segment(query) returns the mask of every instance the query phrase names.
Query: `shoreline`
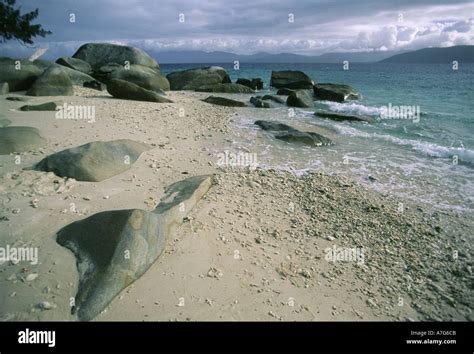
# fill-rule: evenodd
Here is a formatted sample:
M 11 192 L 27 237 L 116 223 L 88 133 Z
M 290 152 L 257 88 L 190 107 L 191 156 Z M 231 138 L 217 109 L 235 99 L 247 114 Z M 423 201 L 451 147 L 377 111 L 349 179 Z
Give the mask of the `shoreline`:
M 403 213 L 398 210 L 399 199 L 384 196 L 344 177 L 312 173 L 299 177 L 279 171 L 219 168 L 215 150 L 224 150 L 237 108 L 210 105 L 199 100 L 210 94 L 171 90 L 168 95 L 174 102 L 161 104 L 115 99 L 105 93 L 75 86 L 75 96 L 35 98 L 27 102 L 43 102 L 57 99 L 74 104 L 94 104 L 96 122 L 56 120 L 53 112 L 30 112 L 10 111 L 26 103 L 4 101 L 11 126 L 26 125 L 39 128 L 49 140 L 49 144 L 35 153 L 21 153 L 21 165 L 16 165 L 12 155 L 1 156 L 0 186 L 6 220 L 0 222 L 1 233 L 8 236 L 0 241 L 9 245 L 31 245 L 39 247 L 39 265 L 3 263 L 0 273 L 0 301 L 6 305 L 0 311 L 1 320 L 71 320 L 69 300 L 75 294 L 78 282 L 74 256 L 55 242 L 55 234 L 61 227 L 100 211 L 128 208 L 153 209 L 167 185 L 190 176 L 215 173 L 217 182 L 189 215 L 188 221 L 176 231 L 161 257 L 144 275 L 115 298 L 97 320 L 418 320 L 473 320 L 469 307 L 469 260 L 473 254 L 467 238 L 473 225 L 467 215 L 453 212 L 426 213 L 425 207 L 403 200 Z M 50 173 L 22 170 L 51 153 L 93 141 L 127 138 L 152 144 L 153 149 L 144 153 L 129 170 L 101 182 L 91 183 L 59 178 Z M 364 263 L 349 261 L 327 262 L 324 250 L 333 246 L 364 249 Z M 49 301 L 54 307 L 45 311 L 36 307 L 43 301 Z M 32 281 L 26 280 L 30 274 L 38 275 Z M 37 198 L 37 208 L 31 205 Z

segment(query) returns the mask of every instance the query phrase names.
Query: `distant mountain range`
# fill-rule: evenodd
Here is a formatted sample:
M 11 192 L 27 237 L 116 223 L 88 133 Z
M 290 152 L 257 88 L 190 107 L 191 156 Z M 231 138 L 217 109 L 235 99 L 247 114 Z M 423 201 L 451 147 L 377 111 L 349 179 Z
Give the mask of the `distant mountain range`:
M 426 48 L 410 52 L 395 55 L 382 60 L 382 62 L 389 63 L 450 63 L 453 61 L 468 63 L 474 63 L 474 46 L 462 45 L 464 46 L 457 46 L 442 48 Z
M 287 53 L 274 54 L 264 53 L 265 52 L 249 55 L 242 55 L 220 51 L 207 52 L 203 51 L 176 51 L 160 52 L 146 51 L 151 55 L 161 64 L 174 63 L 231 63 L 236 60 L 243 63 L 342 63 L 346 60 L 352 63 L 368 63 L 373 62 L 396 63 L 449 63 L 455 60 L 462 62 L 474 62 L 474 46 L 454 46 L 445 48 L 427 48 L 414 51 L 384 51 L 362 52 L 328 53 L 316 56 L 311 56 Z

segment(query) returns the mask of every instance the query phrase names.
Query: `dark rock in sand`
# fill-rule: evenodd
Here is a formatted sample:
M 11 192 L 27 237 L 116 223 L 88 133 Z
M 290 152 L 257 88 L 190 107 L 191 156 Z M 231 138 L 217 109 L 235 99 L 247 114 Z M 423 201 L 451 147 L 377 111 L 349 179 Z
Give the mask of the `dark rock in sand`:
M 195 89 L 195 91 L 200 92 L 205 92 L 226 93 L 253 93 L 255 92 L 251 89 L 245 86 L 239 84 L 231 83 L 218 83 L 220 84 L 204 85 L 199 87 Z
M 21 111 L 56 111 L 57 107 L 62 106 L 64 102 L 60 102 L 56 101 L 58 102 L 48 102 L 36 105 L 25 105 L 21 107 L 20 108 Z
M 264 130 L 269 131 L 294 131 L 295 129 L 285 124 L 271 121 L 259 120 L 258 120 L 254 122 L 254 123 Z
M 203 100 L 203 101 L 208 103 L 225 106 L 236 107 L 243 107 L 247 105 L 243 102 L 234 100 L 222 97 L 212 96 L 210 96 Z
M 243 78 L 238 78 L 236 82 L 238 84 L 240 84 L 248 87 L 254 90 L 259 90 L 263 89 L 263 80 L 260 78 L 247 79 Z
M 4 127 L 0 128 L 0 155 L 5 155 L 16 152 L 23 152 L 33 150 L 45 145 L 47 143 L 47 139 L 43 137 L 38 129 L 31 127 L 14 126 L 12 127 Z
M 296 91 L 291 89 L 285 88 L 280 88 L 279 90 L 278 88 L 277 95 L 286 95 L 286 96 L 290 95 Z
M 255 107 L 260 108 L 271 108 L 270 104 L 267 102 L 262 101 L 260 98 L 255 97 L 251 97 L 250 100 L 250 101 Z
M 356 115 L 350 114 L 339 113 L 323 111 L 318 111 L 314 113 L 314 115 L 320 117 L 338 121 L 359 121 L 363 122 L 374 123 L 375 119 L 371 117 L 367 116 Z
M 299 71 L 272 71 L 270 85 L 271 86 L 278 88 L 303 89 L 310 89 L 314 86 L 314 81 L 307 75 L 303 72 Z
M 101 181 L 121 173 L 129 169 L 134 162 L 138 159 L 142 152 L 149 150 L 150 146 L 142 143 L 126 139 L 118 140 L 104 142 L 100 141 L 88 143 L 77 147 L 64 150 L 53 154 L 40 161 L 35 167 L 36 170 L 55 173 L 57 176 L 64 177 L 74 178 L 79 181 L 89 181 L 94 182 Z
M 58 64 L 83 73 L 88 74 L 88 75 L 92 73 L 92 68 L 90 64 L 83 60 L 77 58 L 67 57 L 62 57 L 56 60 L 57 65 Z
M 315 97 L 320 100 L 326 100 L 339 102 L 343 102 L 347 100 L 359 99 L 359 93 L 354 90 L 351 86 L 347 85 L 327 83 L 322 83 L 320 84 L 315 84 L 313 88 L 314 94 Z
M 112 96 L 117 98 L 144 101 L 163 103 L 171 103 L 172 101 L 160 95 L 153 91 L 145 89 L 133 83 L 127 81 L 116 79 L 110 79 L 107 84 L 107 90 Z
M 91 76 L 80 71 L 75 70 L 67 67 L 58 65 L 59 64 L 54 64 L 54 66 L 58 67 L 68 75 L 73 85 L 77 85 L 87 87 L 93 88 L 99 90 L 103 89 L 103 84 Z
M 263 100 L 271 100 L 277 103 L 282 104 L 286 104 L 286 101 L 276 96 L 272 95 L 264 95 L 264 96 L 260 98 Z
M 5 100 L 13 101 L 26 102 L 30 100 L 30 98 L 21 96 L 10 96 L 5 98 L 7 99 Z
M 116 63 L 124 66 L 128 62 L 131 64 L 138 64 L 150 67 L 159 70 L 159 66 L 156 61 L 141 49 L 129 46 L 125 46 L 106 43 L 87 43 L 80 47 L 72 57 L 75 58 L 80 59 L 90 64 L 93 69 L 96 70 L 105 65 L 111 63 Z
M 230 77 L 224 68 L 215 66 L 210 66 L 212 67 L 198 68 L 181 71 L 173 72 L 166 76 L 169 81 L 171 90 L 195 90 L 204 85 L 208 85 L 224 83 L 231 83 Z
M 308 92 L 301 90 L 299 90 L 289 95 L 286 102 L 288 106 L 297 107 L 312 107 L 313 105 L 313 100 L 311 96 Z
M 0 82 L 0 95 L 8 94 L 9 92 L 9 86 L 8 82 Z
M 35 81 L 26 94 L 32 96 L 58 96 L 62 95 L 64 96 L 73 95 L 73 89 L 71 80 L 67 74 L 58 66 L 51 66 L 44 71 Z
M 98 74 L 106 83 L 111 79 L 118 79 L 133 83 L 145 89 L 156 92 L 161 95 L 165 95 L 165 91 L 170 90 L 170 85 L 168 79 L 164 76 L 160 74 L 159 70 L 151 68 L 146 66 L 133 64 L 127 69 L 120 65 L 107 65 L 100 68 Z
M 79 320 L 88 321 L 95 317 L 124 289 L 143 275 L 161 254 L 176 227 L 182 224 L 183 220 L 200 199 L 206 194 L 212 184 L 212 176 L 196 176 L 173 184 L 165 190 L 165 194 L 154 211 L 150 212 L 138 209 L 118 210 L 101 212 L 62 228 L 57 234 L 57 242 L 72 251 L 76 257 L 79 274 L 79 285 L 75 300 L 74 313 L 78 313 Z
M 83 83 L 83 87 L 94 89 L 99 91 L 103 91 L 104 90 L 106 86 L 100 82 L 96 80 L 91 80 L 93 81 L 87 81 Z
M 306 145 L 315 146 L 327 146 L 332 145 L 332 141 L 328 138 L 316 133 L 310 132 L 304 132 L 293 130 L 291 131 L 284 132 L 275 136 L 277 139 L 292 143 L 301 143 Z

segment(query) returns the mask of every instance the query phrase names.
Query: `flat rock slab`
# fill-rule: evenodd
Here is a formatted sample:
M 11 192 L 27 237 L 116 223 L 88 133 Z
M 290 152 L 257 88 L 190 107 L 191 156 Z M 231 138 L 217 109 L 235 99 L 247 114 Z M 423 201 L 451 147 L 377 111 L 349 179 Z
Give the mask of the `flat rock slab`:
M 75 306 L 73 310 L 81 321 L 89 321 L 95 317 L 124 289 L 143 275 L 161 254 L 174 229 L 182 223 L 185 217 L 210 188 L 213 182 L 212 175 L 192 177 L 173 184 L 166 189 L 164 196 L 153 212 L 135 209 L 107 211 L 95 214 L 83 220 L 75 222 L 61 229 L 57 234 L 57 242 L 72 251 L 76 257 L 79 276 L 79 285 L 75 300 Z
M 314 96 L 318 99 L 322 100 L 326 100 L 338 102 L 343 102 L 346 100 L 351 100 L 358 99 L 360 95 L 352 87 L 348 85 L 328 83 L 320 83 L 313 86 Z
M 43 137 L 38 129 L 33 127 L 26 127 L 14 126 L 12 127 L 4 127 L 0 128 L 0 155 L 5 155 L 16 152 L 23 152 L 37 149 L 43 146 L 47 143 L 47 139 Z
M 205 99 L 202 101 L 212 104 L 224 106 L 235 107 L 244 107 L 247 105 L 243 102 L 239 101 L 222 97 L 214 96 L 210 96 Z
M 294 131 L 289 131 L 281 133 L 276 135 L 275 138 L 281 140 L 291 143 L 299 143 L 311 146 L 319 147 L 322 146 L 328 146 L 333 145 L 332 141 L 328 138 L 316 133 L 310 132 L 304 132 L 298 131 L 292 130 Z
M 132 100 L 152 102 L 161 103 L 170 103 L 174 102 L 167 98 L 162 96 L 155 92 L 141 87 L 133 83 L 124 80 L 116 79 L 112 79 L 107 82 L 107 90 L 113 97 Z
M 248 87 L 243 85 L 232 83 L 217 83 L 219 84 L 203 85 L 195 89 L 195 91 L 200 92 L 205 92 L 226 93 L 254 93 L 254 91 Z
M 351 114 L 339 113 L 323 111 L 318 111 L 314 113 L 315 116 L 325 118 L 338 121 L 355 121 L 373 123 L 377 120 L 369 116 L 353 115 Z
M 21 107 L 20 108 L 21 111 L 56 111 L 58 107 L 63 105 L 63 102 L 57 101 L 53 102 L 48 102 L 36 105 L 25 105 Z
M 152 148 L 146 144 L 126 139 L 121 140 L 92 142 L 73 148 L 64 150 L 51 155 L 40 161 L 34 168 L 39 171 L 52 172 L 61 177 L 65 177 L 74 178 L 79 181 L 85 181 L 98 182 L 114 176 L 128 170 L 144 151 L 150 150 Z
M 307 145 L 316 147 L 333 145 L 332 140 L 319 134 L 312 132 L 303 132 L 296 129 L 288 125 L 282 123 L 271 121 L 262 120 L 258 120 L 253 123 L 255 124 L 264 130 L 268 131 L 272 131 L 279 132 L 275 137 L 275 138 L 291 143 L 299 143 Z

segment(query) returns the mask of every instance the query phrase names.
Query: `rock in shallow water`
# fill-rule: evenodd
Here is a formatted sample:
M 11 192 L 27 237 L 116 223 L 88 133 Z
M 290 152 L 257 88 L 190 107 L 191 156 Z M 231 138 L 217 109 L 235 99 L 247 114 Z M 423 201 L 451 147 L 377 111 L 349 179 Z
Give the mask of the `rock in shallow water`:
M 166 76 L 170 83 L 171 90 L 194 90 L 204 85 L 209 85 L 223 83 L 231 83 L 230 77 L 224 68 L 216 66 L 211 66 L 211 67 L 188 69 L 188 70 L 173 72 Z
M 367 116 L 363 116 L 351 114 L 338 113 L 334 112 L 321 111 L 317 111 L 313 115 L 320 117 L 338 121 L 358 121 L 371 123 L 375 122 L 375 119 L 371 117 Z
M 313 106 L 313 100 L 311 96 L 308 92 L 301 90 L 299 90 L 294 92 L 289 95 L 286 102 L 288 106 L 296 107 L 300 107 L 304 108 Z
M 229 83 L 219 83 L 217 84 L 205 85 L 199 86 L 199 87 L 195 89 L 195 91 L 200 92 L 206 92 L 227 93 L 253 93 L 255 92 L 251 89 L 245 86 L 239 84 Z
M 61 229 L 57 235 L 57 243 L 71 250 L 76 256 L 80 280 L 75 302 L 79 319 L 86 321 L 93 319 L 125 288 L 144 274 L 160 255 L 165 246 L 168 239 L 174 228 L 181 224 L 189 212 L 207 192 L 212 184 L 212 176 L 195 176 L 173 184 L 165 190 L 165 194 L 153 212 L 136 209 L 107 211 L 95 214 L 83 220 L 75 222 Z
M 260 98 L 256 97 L 252 97 L 251 96 L 250 101 L 256 108 L 271 108 L 270 104 L 267 102 L 262 101 Z
M 339 102 L 343 102 L 347 100 L 359 99 L 359 93 L 354 90 L 351 86 L 347 85 L 327 83 L 322 83 L 320 84 L 315 84 L 313 88 L 314 95 L 317 99 L 324 100 L 334 101 Z
M 304 132 L 294 130 L 290 131 L 284 132 L 275 136 L 275 138 L 281 140 L 292 143 L 300 143 L 311 146 L 328 146 L 333 144 L 331 140 L 319 134 L 311 132 Z
M 293 71 L 272 71 L 270 85 L 276 88 L 302 89 L 310 89 L 314 86 L 314 81 L 307 75 L 301 71 Z
M 98 182 L 114 176 L 128 170 L 144 151 L 150 150 L 151 147 L 145 144 L 131 140 L 125 139 L 105 142 L 101 141 L 88 143 L 74 148 L 64 150 L 51 155 L 43 159 L 35 166 L 35 170 L 55 173 L 57 176 L 64 177 L 74 178 L 79 181 L 85 181 Z

